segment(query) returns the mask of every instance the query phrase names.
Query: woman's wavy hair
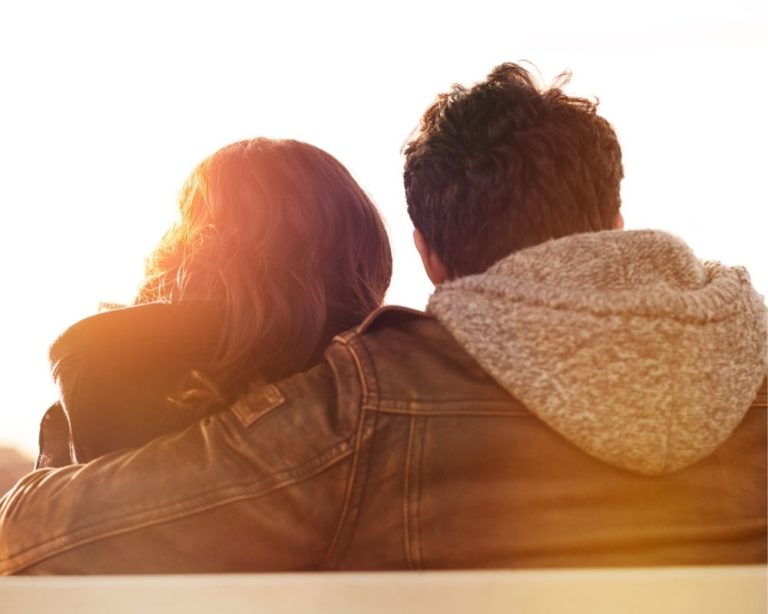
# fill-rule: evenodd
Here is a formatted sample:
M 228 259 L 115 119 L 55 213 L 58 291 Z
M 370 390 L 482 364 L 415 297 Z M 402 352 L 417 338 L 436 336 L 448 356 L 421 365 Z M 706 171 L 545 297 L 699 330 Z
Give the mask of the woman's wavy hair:
M 367 314 L 381 304 L 391 278 L 392 256 L 385 228 L 375 205 L 340 162 L 319 148 L 297 141 L 260 138 L 230 144 L 200 163 L 185 182 L 180 195 L 180 220 L 168 230 L 150 257 L 135 303 L 197 301 L 214 303 L 220 313 L 216 352 L 210 365 L 194 373 L 177 400 L 196 409 L 230 403 L 250 377 L 270 381 L 298 372 L 320 359 L 322 350 L 334 335 L 361 322 Z

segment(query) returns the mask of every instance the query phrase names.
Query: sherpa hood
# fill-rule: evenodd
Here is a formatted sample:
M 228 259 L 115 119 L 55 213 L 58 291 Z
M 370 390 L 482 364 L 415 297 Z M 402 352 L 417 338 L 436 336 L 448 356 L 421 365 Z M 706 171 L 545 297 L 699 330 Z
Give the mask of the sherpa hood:
M 486 273 L 462 278 L 439 286 L 429 301 L 429 309 L 488 373 L 546 423 L 586 452 L 610 464 L 648 475 L 676 471 L 712 453 L 742 420 L 766 374 L 766 309 L 761 296 L 752 287 L 746 269 L 699 261 L 680 239 L 659 231 L 606 231 L 569 236 L 522 250 L 493 265 Z

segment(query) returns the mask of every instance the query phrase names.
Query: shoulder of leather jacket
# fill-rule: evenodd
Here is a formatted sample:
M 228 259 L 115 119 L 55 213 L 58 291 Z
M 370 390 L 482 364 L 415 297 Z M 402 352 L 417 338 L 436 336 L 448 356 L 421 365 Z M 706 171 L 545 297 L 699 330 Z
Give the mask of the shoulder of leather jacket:
M 379 308 L 370 313 L 366 318 L 353 332 L 360 334 L 374 330 L 381 327 L 394 326 L 411 321 L 419 320 L 434 319 L 433 315 L 429 313 L 406 307 L 394 305 L 388 305 Z

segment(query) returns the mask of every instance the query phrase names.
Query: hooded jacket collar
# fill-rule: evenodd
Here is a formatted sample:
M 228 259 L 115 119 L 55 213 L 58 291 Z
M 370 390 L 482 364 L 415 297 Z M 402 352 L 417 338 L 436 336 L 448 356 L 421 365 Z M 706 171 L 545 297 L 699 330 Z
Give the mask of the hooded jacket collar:
M 711 453 L 741 421 L 766 374 L 766 310 L 761 296 L 752 287 L 746 269 L 699 261 L 680 239 L 660 231 L 606 231 L 569 236 L 525 249 L 498 262 L 484 274 L 465 277 L 439 286 L 429 301 L 429 309 L 489 374 L 540 418 L 584 451 L 610 464 L 646 474 L 670 472 L 685 467 Z

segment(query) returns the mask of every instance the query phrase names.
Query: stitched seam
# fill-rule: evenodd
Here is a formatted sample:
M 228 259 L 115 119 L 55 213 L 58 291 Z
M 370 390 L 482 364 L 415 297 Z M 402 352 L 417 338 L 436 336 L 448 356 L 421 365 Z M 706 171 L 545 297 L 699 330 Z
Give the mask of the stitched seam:
M 384 408 L 377 405 L 365 405 L 363 409 L 379 413 L 383 413 L 403 415 L 444 416 L 463 416 L 470 417 L 474 416 L 483 417 L 494 416 L 516 418 L 533 418 L 536 416 L 530 412 L 491 410 L 446 410 L 434 409 L 434 410 L 418 408 Z
M 377 323 L 379 319 L 383 314 L 392 312 L 416 316 L 421 319 L 431 319 L 435 317 L 431 314 L 423 311 L 397 305 L 385 305 L 377 309 L 373 312 L 353 331 L 358 334 L 364 333 Z
M 335 533 L 324 559 L 323 565 L 327 564 L 330 560 L 340 538 L 349 508 L 358 465 L 361 445 L 363 420 L 365 413 L 361 412 L 355 441 L 353 462 L 347 484 L 344 503 Z
M 348 331 L 337 335 L 332 339 L 332 343 L 338 343 L 347 347 L 349 347 L 350 343 L 350 339 L 356 334 L 354 330 Z
M 370 368 L 371 362 L 370 357 L 364 345 L 360 342 L 359 338 L 356 338 L 357 343 L 350 342 L 349 349 L 358 367 L 360 373 L 363 386 L 363 403 L 365 404 L 369 402 L 371 398 L 375 396 L 378 399 L 379 392 L 373 369 Z
M 356 430 L 353 461 L 348 480 L 344 503 L 337 527 L 330 545 L 323 560 L 323 566 L 328 565 L 339 542 L 350 506 L 359 461 L 364 420 L 366 413 L 361 409 Z M 368 397 L 368 390 L 360 360 L 351 344 L 344 343 L 352 356 L 359 373 L 362 387 L 363 405 L 365 405 Z
M 454 406 L 459 408 L 471 404 L 474 406 L 482 406 L 502 408 L 508 408 L 515 403 L 510 400 L 490 400 L 486 398 L 474 398 L 470 397 L 466 398 L 452 399 L 429 399 L 407 400 L 400 398 L 390 398 L 378 397 L 381 408 L 404 409 L 402 408 L 421 407 L 427 408 L 434 407 L 449 407 Z M 520 410 L 507 410 L 508 411 L 522 411 Z
M 370 395 L 365 369 L 360 357 L 352 344 L 347 344 L 348 351 L 350 352 L 360 375 L 360 379 L 362 387 L 362 401 L 363 405 L 367 405 Z
M 416 485 L 416 508 L 414 516 L 415 522 L 415 531 L 418 556 L 418 569 L 424 569 L 423 544 L 421 533 L 420 506 L 422 499 L 422 494 L 421 490 L 422 484 L 422 472 L 426 432 L 426 419 L 422 418 L 420 426 L 420 442 L 419 455 L 417 464 Z
M 411 417 L 409 424 L 409 428 L 408 443 L 406 453 L 405 471 L 404 480 L 403 515 L 404 547 L 406 562 L 409 569 L 414 569 L 413 557 L 411 552 L 410 517 L 409 510 L 410 488 L 410 478 L 412 450 L 415 426 L 415 418 Z
M 62 541 L 80 533 L 92 530 L 93 526 L 68 535 L 63 535 L 48 541 L 44 544 L 33 547 L 4 560 L 8 565 L 0 567 L 2 573 L 12 574 L 44 560 L 84 545 L 112 537 L 136 531 L 148 527 L 195 515 L 206 511 L 251 498 L 259 498 L 293 484 L 297 483 L 314 476 L 333 466 L 353 453 L 351 449 L 337 456 L 334 456 L 308 473 L 298 476 L 293 479 L 282 481 L 254 492 L 233 495 L 217 501 L 204 504 L 188 509 L 149 519 L 123 527 L 109 530 L 93 535 L 75 539 L 61 546 L 57 546 L 56 542 Z M 21 563 L 13 564 L 14 559 L 21 559 Z M 114 522 L 120 519 L 114 519 L 108 522 Z M 40 553 L 35 553 L 40 549 L 44 551 Z
M 363 423 L 362 436 L 360 444 L 360 453 L 356 458 L 357 467 L 355 478 L 350 495 L 350 503 L 354 500 L 357 507 L 350 517 L 344 519 L 347 524 L 343 529 L 335 549 L 345 548 L 339 553 L 335 551 L 329 561 L 328 569 L 337 566 L 339 561 L 347 551 L 358 524 L 359 518 L 359 511 L 363 497 L 373 448 L 372 443 L 364 450 L 364 442 L 367 436 L 372 438 L 376 428 L 377 415 L 365 413 Z M 345 547 L 343 534 L 350 535 Z M 374 424 L 366 427 L 370 415 Z
M 213 497 L 220 496 L 224 502 L 233 497 L 241 497 L 258 496 L 261 491 L 273 490 L 306 478 L 317 473 L 318 468 L 332 465 L 334 460 L 343 458 L 353 453 L 351 445 L 352 436 L 328 449 L 327 451 L 296 467 L 284 469 L 256 482 L 245 482 L 207 491 L 190 497 L 165 503 L 150 510 L 141 509 L 124 513 L 81 528 L 72 533 L 64 533 L 51 538 L 45 542 L 26 549 L 9 558 L 0 560 L 0 564 L 38 548 L 43 548 L 54 543 L 116 523 L 134 521 L 146 525 L 155 523 L 154 518 L 158 511 L 171 510 L 188 505 L 192 515 L 197 508 L 216 507 L 217 503 L 208 501 Z M 244 495 L 239 491 L 250 488 L 251 493 Z M 178 514 L 185 515 L 184 510 L 180 512 L 173 512 L 174 518 Z M 148 514 L 153 515 L 148 520 L 141 519 Z

